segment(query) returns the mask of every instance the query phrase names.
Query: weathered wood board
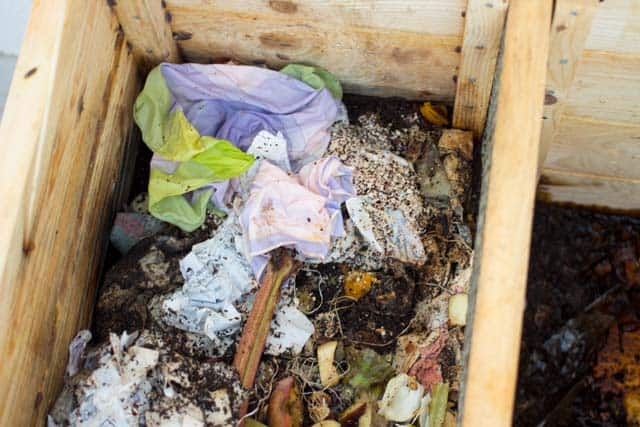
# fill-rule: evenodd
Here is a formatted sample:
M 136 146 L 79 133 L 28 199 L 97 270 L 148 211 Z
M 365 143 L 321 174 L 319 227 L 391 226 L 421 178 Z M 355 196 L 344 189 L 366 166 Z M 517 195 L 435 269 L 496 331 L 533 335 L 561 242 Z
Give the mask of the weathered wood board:
M 535 193 L 544 91 L 549 43 L 549 33 L 544 31 L 531 34 L 530 28 L 548 28 L 551 21 L 552 1 L 538 1 L 534 2 L 515 0 L 510 3 L 505 32 L 503 49 L 496 80 L 497 89 L 491 108 L 491 117 L 485 136 L 482 191 L 476 240 L 469 319 L 467 323 L 465 349 L 467 359 L 464 386 L 462 390 L 462 426 L 510 426 L 513 411 L 526 289 L 529 252 Z
M 485 126 L 491 91 L 494 79 L 496 64 L 503 33 L 504 23 L 508 7 L 508 1 L 469 0 L 465 16 L 465 27 L 460 68 L 457 78 L 458 80 L 453 115 L 453 127 L 471 130 L 476 138 L 481 138 Z
M 456 89 L 456 74 L 460 61 L 466 0 L 408 1 L 371 0 L 355 1 L 342 0 L 329 2 L 321 0 L 292 1 L 280 0 L 263 1 L 255 0 L 239 2 L 200 0 L 167 0 L 166 5 L 171 17 L 171 25 L 176 39 L 185 59 L 190 61 L 209 62 L 232 59 L 247 63 L 265 63 L 272 67 L 279 68 L 290 62 L 309 63 L 327 68 L 343 82 L 346 91 L 381 96 L 404 96 L 409 98 L 453 102 Z
M 567 24 L 550 28 L 557 41 L 551 45 L 551 52 L 565 53 L 549 64 L 549 84 L 560 89 L 546 98 L 555 102 L 545 109 L 545 127 L 542 140 L 544 161 L 541 171 L 543 179 L 539 194 L 542 199 L 607 208 L 640 212 L 640 197 L 632 197 L 632 188 L 636 187 L 635 180 L 639 178 L 640 124 L 640 3 L 634 0 L 609 0 L 602 2 L 587 0 L 560 0 L 555 7 L 569 12 Z M 557 40 L 567 40 L 563 45 Z M 559 72 L 570 68 L 570 72 Z
M 605 208 L 608 212 L 627 213 L 640 216 L 640 179 L 627 179 L 607 176 L 562 172 L 546 169 L 543 175 L 539 187 L 539 198 L 545 201 L 568 203 L 590 207 Z
M 137 68 L 116 19 L 105 2 L 77 0 L 50 0 L 35 3 L 24 44 L 23 54 L 19 58 L 0 129 L 0 139 L 7 148 L 0 160 L 0 197 L 3 204 L 0 215 L 0 374 L 0 426 L 42 425 L 46 414 L 62 383 L 69 341 L 79 329 L 89 324 L 97 278 L 105 247 L 122 157 L 131 127 L 133 100 L 139 86 Z

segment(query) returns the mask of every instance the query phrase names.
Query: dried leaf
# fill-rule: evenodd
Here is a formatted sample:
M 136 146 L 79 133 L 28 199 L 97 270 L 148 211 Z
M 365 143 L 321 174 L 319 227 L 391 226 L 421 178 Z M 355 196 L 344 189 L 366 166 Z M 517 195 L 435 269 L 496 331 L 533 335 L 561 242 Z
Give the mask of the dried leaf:
M 340 415 L 338 419 L 341 425 L 356 425 L 359 423 L 359 419 L 365 414 L 367 407 L 367 402 L 357 402 L 352 405 L 343 411 Z
M 594 377 L 600 381 L 601 391 L 624 395 L 623 400 L 629 423 L 635 425 L 640 425 L 640 366 L 635 357 L 640 354 L 640 328 L 630 331 L 621 331 L 621 324 L 614 324 L 610 329 L 606 345 L 598 355 L 598 361 L 594 368 Z

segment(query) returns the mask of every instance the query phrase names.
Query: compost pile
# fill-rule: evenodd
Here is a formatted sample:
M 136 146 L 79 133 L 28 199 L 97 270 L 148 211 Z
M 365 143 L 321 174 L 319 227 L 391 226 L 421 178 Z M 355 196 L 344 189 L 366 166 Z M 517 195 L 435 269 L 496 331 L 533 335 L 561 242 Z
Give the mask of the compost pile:
M 514 418 L 516 426 L 601 426 L 640 425 L 640 312 L 640 222 L 637 218 L 538 204 L 535 212 L 523 337 L 521 349 L 517 398 Z
M 341 85 L 327 70 L 292 64 L 277 72 L 258 67 L 231 65 L 162 64 L 151 72 L 135 106 L 135 119 L 151 152 L 148 192 L 135 198 L 116 218 L 110 239 L 123 256 L 110 268 L 99 291 L 93 333 L 81 330 L 71 343 L 65 386 L 49 417 L 50 425 L 234 426 L 241 420 L 246 426 L 358 425 L 362 426 L 415 425 L 434 427 L 455 424 L 472 257 L 470 194 L 474 143 L 469 132 L 441 128 L 447 123 L 446 109 L 404 101 L 353 97 L 343 102 Z

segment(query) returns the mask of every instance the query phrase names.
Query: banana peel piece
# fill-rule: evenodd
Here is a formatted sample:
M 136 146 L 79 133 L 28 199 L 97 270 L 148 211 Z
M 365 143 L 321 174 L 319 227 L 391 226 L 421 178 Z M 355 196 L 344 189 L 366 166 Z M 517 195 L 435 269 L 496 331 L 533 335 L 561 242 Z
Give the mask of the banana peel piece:
M 449 126 L 449 120 L 447 116 L 447 112 L 446 107 L 442 106 L 434 106 L 429 102 L 425 102 L 420 108 L 420 112 L 426 121 L 436 126 Z

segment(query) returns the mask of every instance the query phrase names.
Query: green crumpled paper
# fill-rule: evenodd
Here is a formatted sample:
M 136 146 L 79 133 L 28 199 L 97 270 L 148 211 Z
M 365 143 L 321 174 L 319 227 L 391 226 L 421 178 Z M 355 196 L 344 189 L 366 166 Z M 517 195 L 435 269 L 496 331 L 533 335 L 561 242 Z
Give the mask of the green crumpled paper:
M 173 224 L 188 232 L 193 231 L 204 222 L 208 203 L 212 193 L 211 189 L 203 191 L 189 201 L 184 195 L 213 182 L 218 182 L 241 175 L 250 167 L 254 160 L 253 156 L 242 151 L 229 142 L 201 135 L 189 122 L 181 110 L 170 111 L 171 105 L 171 97 L 159 65 L 149 74 L 143 90 L 137 98 L 134 108 L 134 118 L 142 133 L 143 140 L 153 152 L 169 160 L 181 162 L 175 171 L 170 174 L 154 168 L 151 169 L 149 183 L 149 213 L 162 220 Z
M 280 72 L 295 78 L 304 82 L 315 89 L 321 89 L 326 87 L 331 93 L 335 99 L 342 100 L 343 92 L 340 82 L 329 72 L 319 67 L 303 65 L 301 64 L 289 64 L 280 70 Z

